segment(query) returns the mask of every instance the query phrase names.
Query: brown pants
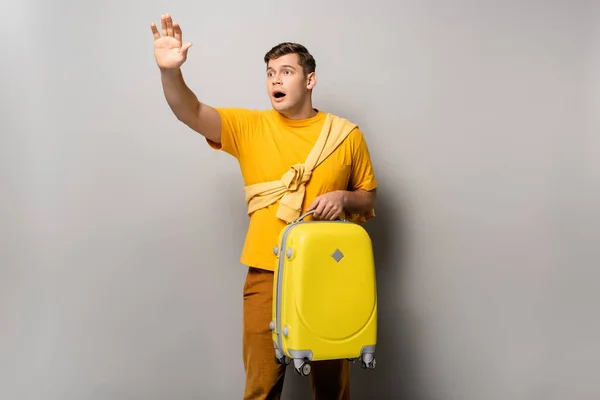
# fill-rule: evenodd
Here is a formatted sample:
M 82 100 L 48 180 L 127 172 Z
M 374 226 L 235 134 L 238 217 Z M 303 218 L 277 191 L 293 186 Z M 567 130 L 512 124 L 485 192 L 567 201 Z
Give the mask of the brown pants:
M 246 374 L 246 380 L 244 400 L 277 400 L 281 398 L 286 366 L 275 363 L 275 352 L 269 326 L 272 316 L 272 295 L 274 272 L 253 268 L 249 268 L 243 292 L 243 361 Z M 311 363 L 312 371 L 309 376 L 315 400 L 350 400 L 350 369 L 348 360 L 336 360 L 316 362 Z

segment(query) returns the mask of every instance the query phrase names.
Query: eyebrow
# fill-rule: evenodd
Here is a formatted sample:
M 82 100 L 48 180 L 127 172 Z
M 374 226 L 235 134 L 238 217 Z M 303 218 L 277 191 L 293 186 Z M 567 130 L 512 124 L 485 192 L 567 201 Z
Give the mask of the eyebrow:
M 296 68 L 294 66 L 290 65 L 286 65 L 288 64 L 280 66 L 283 68 L 285 67 L 290 68 L 295 70 Z M 273 70 L 274 68 L 272 67 L 268 67 L 267 70 Z

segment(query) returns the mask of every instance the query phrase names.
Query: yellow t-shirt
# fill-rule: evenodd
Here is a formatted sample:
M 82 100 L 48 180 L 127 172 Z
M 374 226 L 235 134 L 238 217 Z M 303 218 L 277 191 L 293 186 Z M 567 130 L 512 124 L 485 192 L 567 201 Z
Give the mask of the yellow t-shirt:
M 222 120 L 221 144 L 206 140 L 212 148 L 226 152 L 238 160 L 245 186 L 280 179 L 292 164 L 304 163 L 318 138 L 325 120 L 326 114 L 320 111 L 313 117 L 302 120 L 291 120 L 272 110 L 261 111 L 238 108 L 217 108 Z M 367 145 L 359 128 L 355 128 L 335 151 L 313 171 L 310 181 L 306 185 L 306 190 L 303 206 L 304 211 L 317 196 L 335 190 L 374 190 L 377 184 Z M 273 271 L 275 257 L 273 253 L 280 231 L 286 226 L 285 222 L 276 217 L 279 201 L 265 208 L 260 209 L 250 215 L 249 226 L 239 262 L 245 265 Z

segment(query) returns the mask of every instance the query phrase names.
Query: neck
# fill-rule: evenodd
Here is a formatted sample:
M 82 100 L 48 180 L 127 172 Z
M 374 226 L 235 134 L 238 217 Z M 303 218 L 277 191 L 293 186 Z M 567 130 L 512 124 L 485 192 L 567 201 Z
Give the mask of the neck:
M 317 110 L 315 110 L 310 102 L 302 106 L 297 109 L 280 112 L 279 113 L 285 117 L 292 120 L 300 120 L 312 118 L 318 114 Z

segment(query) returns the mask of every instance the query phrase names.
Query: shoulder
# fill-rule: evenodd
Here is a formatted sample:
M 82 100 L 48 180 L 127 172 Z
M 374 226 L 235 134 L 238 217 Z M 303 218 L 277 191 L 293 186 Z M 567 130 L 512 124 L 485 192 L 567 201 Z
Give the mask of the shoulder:
M 359 125 L 357 123 L 348 117 L 347 117 L 329 112 L 325 111 L 319 111 L 327 115 L 331 118 L 335 120 L 341 121 L 352 124 L 357 125 Z
M 356 126 L 355 126 L 349 134 L 348 137 L 349 140 L 355 143 L 361 142 L 364 140 L 364 136 L 363 132 L 360 127 Z
M 335 123 L 341 124 L 345 124 L 353 127 L 352 132 L 351 130 L 350 136 L 357 137 L 362 137 L 362 133 L 360 128 L 357 122 L 347 117 L 346 117 L 331 113 L 327 113 L 333 121 Z
M 350 119 L 333 115 L 332 116 L 347 124 L 353 127 L 352 128 L 347 137 L 347 142 L 353 146 L 358 145 L 364 141 L 364 136 L 363 132 L 358 124 L 354 121 Z
M 264 110 L 254 109 L 239 107 L 217 107 L 216 109 L 221 116 L 227 118 L 253 118 L 258 119 L 263 117 L 268 114 L 269 110 Z
M 327 113 L 333 120 L 339 124 L 347 124 L 353 127 L 344 141 L 346 145 L 351 147 L 354 150 L 361 147 L 365 143 L 365 139 L 364 134 L 357 122 L 347 117 L 346 117 L 331 113 Z

